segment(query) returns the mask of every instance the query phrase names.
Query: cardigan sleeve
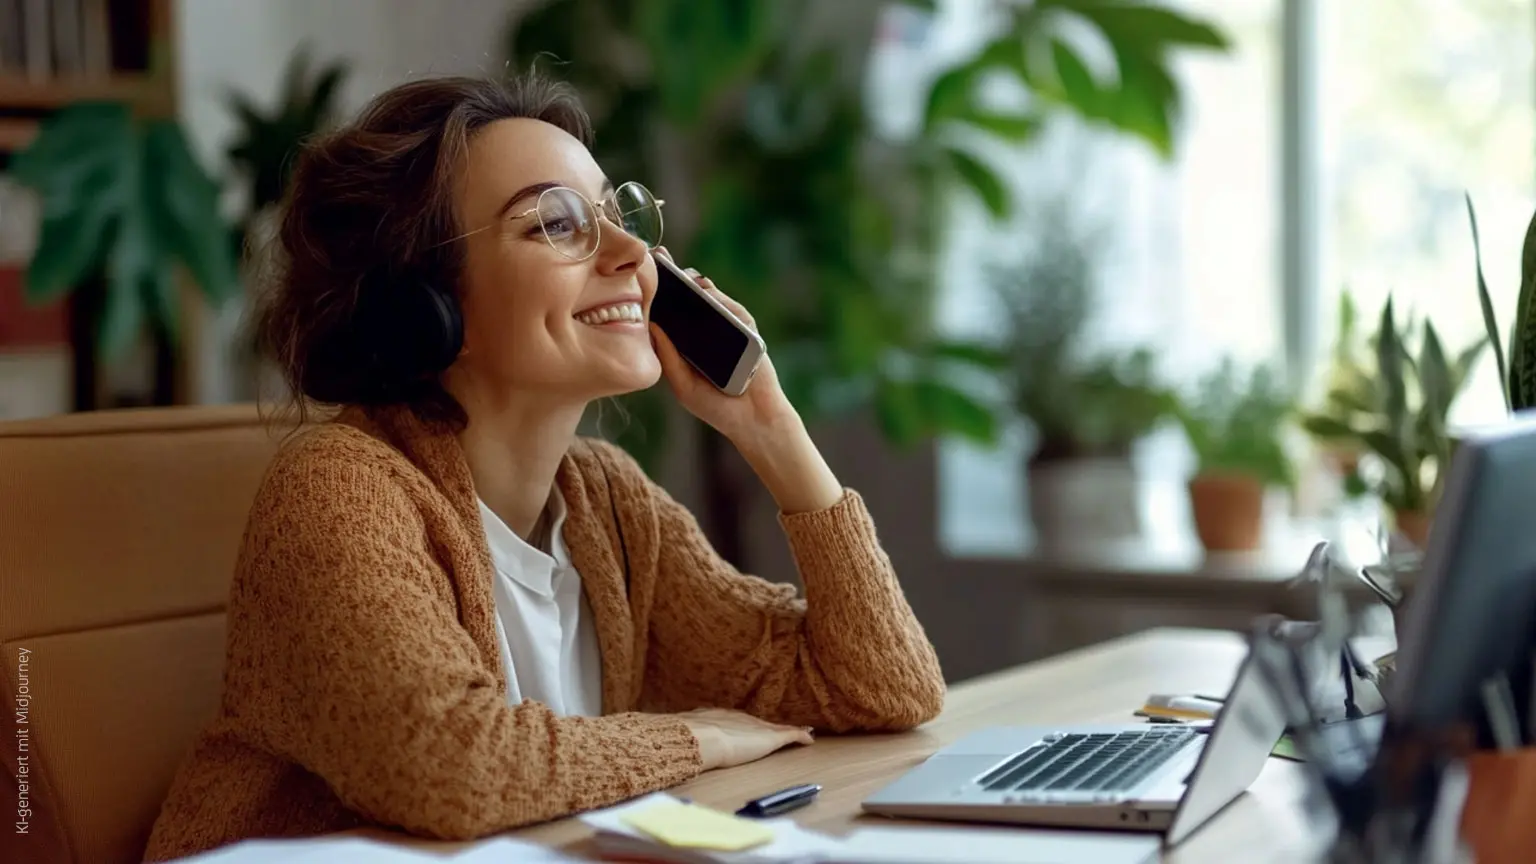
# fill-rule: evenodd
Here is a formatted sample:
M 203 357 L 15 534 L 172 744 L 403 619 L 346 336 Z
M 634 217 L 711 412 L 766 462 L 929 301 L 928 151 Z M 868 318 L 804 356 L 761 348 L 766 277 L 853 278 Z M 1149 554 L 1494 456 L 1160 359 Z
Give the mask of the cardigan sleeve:
M 909 729 L 933 718 L 942 710 L 946 688 L 935 652 L 907 601 L 860 494 L 848 489 L 833 507 L 815 512 L 780 516 L 805 589 L 802 599 L 794 587 L 741 573 L 714 550 L 691 513 L 648 477 L 627 454 L 611 449 L 628 481 L 654 512 L 658 541 L 656 587 L 646 671 L 646 696 L 673 711 L 706 706 L 736 708 L 771 721 L 838 731 Z
M 555 716 L 546 706 L 530 701 L 511 707 L 467 632 L 460 626 L 450 584 L 429 547 L 425 519 L 400 482 L 381 467 L 331 464 L 299 476 L 276 477 L 281 492 L 256 503 L 231 605 L 231 627 L 258 640 L 231 659 L 248 686 L 247 704 L 261 715 L 268 745 L 322 778 L 346 806 L 374 821 L 435 838 L 472 838 L 609 804 L 682 782 L 702 770 L 697 742 L 681 719 L 629 712 L 597 718 Z

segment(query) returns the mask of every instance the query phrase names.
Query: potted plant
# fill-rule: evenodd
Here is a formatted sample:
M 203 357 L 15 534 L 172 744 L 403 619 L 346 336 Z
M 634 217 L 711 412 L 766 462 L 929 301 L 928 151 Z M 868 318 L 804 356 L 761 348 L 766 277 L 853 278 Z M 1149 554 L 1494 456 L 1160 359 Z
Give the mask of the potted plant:
M 1093 351 L 1088 346 L 1094 310 L 1102 308 L 1096 288 L 1097 232 L 1081 230 L 1060 200 L 1034 221 L 1028 250 L 1012 265 L 991 267 L 990 280 L 1000 299 L 1006 328 L 1003 346 L 1009 400 L 1016 414 L 1031 426 L 1034 442 L 1026 467 L 1030 517 L 1038 550 L 1058 551 L 1087 542 L 1130 538 L 1140 535 L 1140 484 L 1132 459 L 1133 446 L 1171 414 L 1172 396 L 1155 373 L 1153 352 L 1144 348 Z
M 129 104 L 115 102 L 81 102 L 65 106 L 44 120 L 35 139 L 11 159 L 10 174 L 39 195 L 43 216 L 38 245 L 28 265 L 25 288 L 28 301 L 38 304 L 69 300 L 75 370 L 75 410 L 96 409 L 100 362 L 116 360 L 147 332 L 154 347 L 153 404 L 170 404 L 176 397 L 176 360 L 180 345 L 181 270 L 182 266 L 210 303 L 218 305 L 239 291 L 229 227 L 219 212 L 219 187 L 193 157 L 179 124 L 174 119 L 136 116 Z
M 1210 552 L 1251 551 L 1262 545 L 1264 503 L 1268 490 L 1279 485 L 1290 489 L 1294 484 L 1294 470 L 1284 439 L 1294 401 L 1280 377 L 1267 365 L 1256 366 L 1246 377 L 1231 358 L 1224 358 L 1217 368 L 1202 378 L 1192 392 L 1181 399 L 1176 412 L 1197 459 L 1197 469 L 1187 485 L 1195 529 L 1203 547 Z
M 1449 358 L 1432 323 L 1426 319 L 1415 338 L 1415 323 L 1398 324 L 1390 297 L 1383 309 L 1376 333 L 1371 337 L 1373 369 L 1333 395 L 1335 401 L 1352 409 L 1343 417 L 1313 412 L 1303 418 L 1302 427 L 1316 439 L 1326 442 L 1351 441 L 1363 446 L 1380 464 L 1368 483 L 1387 509 L 1399 533 L 1422 548 L 1455 441 L 1448 427 L 1449 412 L 1488 341 L 1484 338 Z
M 1139 348 L 1120 354 L 1108 354 L 1088 360 L 1078 367 L 1060 366 L 1054 374 L 1041 375 L 1037 386 L 1024 383 L 1014 393 L 1015 410 L 1030 420 L 1036 431 L 1036 443 L 1026 465 L 1030 513 L 1038 543 L 1043 549 L 1064 548 L 1085 540 L 1132 539 L 1141 535 L 1141 480 L 1133 459 L 1133 448 L 1170 414 L 1172 398 L 1153 374 L 1151 351 Z

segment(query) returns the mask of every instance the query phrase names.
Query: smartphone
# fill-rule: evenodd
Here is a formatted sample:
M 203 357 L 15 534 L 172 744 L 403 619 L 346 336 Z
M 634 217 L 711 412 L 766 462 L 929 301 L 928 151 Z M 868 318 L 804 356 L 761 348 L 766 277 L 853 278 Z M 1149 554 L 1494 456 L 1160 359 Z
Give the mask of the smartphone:
M 745 391 L 766 351 L 765 344 L 756 333 L 668 258 L 652 252 L 657 267 L 658 284 L 650 309 L 650 318 L 667 336 L 684 359 L 717 388 L 728 395 L 739 396 Z

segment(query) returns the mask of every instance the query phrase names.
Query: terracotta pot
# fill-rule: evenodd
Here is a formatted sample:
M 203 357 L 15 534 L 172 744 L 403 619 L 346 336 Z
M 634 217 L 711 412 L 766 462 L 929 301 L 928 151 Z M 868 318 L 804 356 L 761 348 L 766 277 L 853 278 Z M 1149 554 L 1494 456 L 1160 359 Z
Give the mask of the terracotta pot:
M 1525 862 L 1532 860 L 1529 851 L 1536 842 L 1536 820 L 1529 819 L 1530 807 L 1536 800 L 1536 759 L 1529 747 L 1510 752 L 1479 751 L 1471 753 L 1466 763 L 1469 782 L 1466 799 L 1461 808 L 1460 836 L 1471 848 L 1477 862 Z
M 1262 542 L 1265 489 L 1263 482 L 1251 476 L 1232 474 L 1203 474 L 1190 479 L 1188 486 L 1192 514 L 1196 532 L 1204 548 L 1211 552 L 1251 551 L 1260 548 Z
M 1398 531 L 1420 549 L 1425 548 L 1432 524 L 1432 514 L 1424 511 L 1394 511 L 1393 516 L 1395 525 Z

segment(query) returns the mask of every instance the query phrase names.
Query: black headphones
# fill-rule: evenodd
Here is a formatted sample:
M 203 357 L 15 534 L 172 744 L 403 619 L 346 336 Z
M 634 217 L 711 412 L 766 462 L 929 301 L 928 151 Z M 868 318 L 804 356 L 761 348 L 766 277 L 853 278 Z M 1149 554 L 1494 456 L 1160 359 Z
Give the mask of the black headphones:
M 462 351 L 464 337 L 462 313 L 457 299 L 447 292 L 420 279 L 392 280 L 359 298 L 359 323 L 370 341 L 369 361 L 379 373 L 402 384 L 434 377 L 449 367 Z
M 337 399 L 328 399 L 326 393 L 310 393 L 321 400 L 387 403 L 407 400 L 451 365 L 462 351 L 464 338 L 462 311 L 455 297 L 423 279 L 381 277 L 365 280 L 360 286 L 354 317 L 320 349 L 334 354 L 333 362 L 319 364 L 334 374 L 315 381 L 319 389 L 326 389 L 326 383 L 338 388 Z M 357 369 L 359 379 L 333 378 L 337 368 Z

